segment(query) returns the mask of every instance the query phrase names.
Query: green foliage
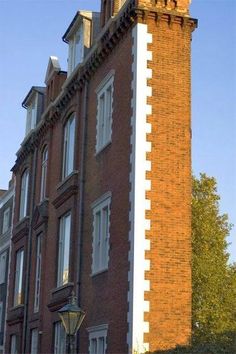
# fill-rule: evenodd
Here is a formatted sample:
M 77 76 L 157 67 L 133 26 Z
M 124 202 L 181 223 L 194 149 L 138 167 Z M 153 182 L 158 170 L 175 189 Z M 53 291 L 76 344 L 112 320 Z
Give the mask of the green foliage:
M 212 350 L 213 353 L 230 353 L 226 348 L 231 346 L 231 353 L 233 353 L 232 349 L 233 341 L 231 333 L 236 333 L 236 269 L 235 265 L 228 265 L 228 261 L 227 244 L 226 239 L 229 234 L 231 227 L 226 214 L 220 216 L 219 207 L 219 196 L 217 192 L 216 180 L 201 173 L 200 179 L 193 177 L 192 200 L 192 235 L 193 257 L 192 278 L 193 276 L 193 313 L 192 317 L 193 331 L 193 344 L 198 345 L 205 343 L 217 348 L 218 352 Z M 224 351 L 220 351 L 222 347 Z
M 155 354 L 236 354 L 236 264 L 228 265 L 229 256 L 227 252 L 227 238 L 231 229 L 227 214 L 221 215 L 219 209 L 219 202 L 220 198 L 217 192 L 217 184 L 215 179 L 207 176 L 206 174 L 201 174 L 199 179 L 193 177 L 192 200 L 192 245 L 193 249 L 192 268 L 193 297 L 192 306 L 192 347 L 178 347 L 168 350 L 156 351 Z

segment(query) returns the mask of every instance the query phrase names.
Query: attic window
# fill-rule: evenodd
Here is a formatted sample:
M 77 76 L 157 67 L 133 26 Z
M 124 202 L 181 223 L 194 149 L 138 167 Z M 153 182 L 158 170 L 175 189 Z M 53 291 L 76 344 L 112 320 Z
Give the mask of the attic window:
M 69 40 L 69 48 L 68 67 L 68 74 L 70 75 L 76 66 L 82 62 L 83 60 L 84 54 L 84 50 L 83 31 L 83 24 L 81 24 L 77 31 L 73 34 Z
M 27 111 L 26 126 L 25 135 L 29 134 L 29 132 L 35 128 L 36 124 L 37 112 L 37 108 L 38 94 L 34 94 L 36 95 L 31 99 L 31 101 L 27 107 Z

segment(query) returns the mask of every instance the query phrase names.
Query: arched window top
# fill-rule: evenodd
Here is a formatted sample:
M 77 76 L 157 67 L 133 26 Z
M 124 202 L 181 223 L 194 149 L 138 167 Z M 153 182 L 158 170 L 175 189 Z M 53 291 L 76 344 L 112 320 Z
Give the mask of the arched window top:
M 40 201 L 42 201 L 45 199 L 46 195 L 46 189 L 47 179 L 48 161 L 48 149 L 47 145 L 45 145 L 42 151 L 42 157 L 41 174 L 41 184 L 40 197 Z
M 75 135 L 75 113 L 72 113 L 68 118 L 65 124 L 64 129 L 64 136 L 63 157 L 63 168 L 62 179 L 66 178 L 69 174 L 73 172 L 74 168 L 74 155 Z
M 45 145 L 42 151 L 42 163 L 46 162 L 48 159 L 48 149 L 47 145 Z
M 73 112 L 69 114 L 65 122 L 65 126 L 68 124 L 70 124 L 68 123 L 75 119 L 75 112 Z
M 23 219 L 27 214 L 28 195 L 29 179 L 29 170 L 27 167 L 23 172 L 21 176 L 21 181 L 20 200 L 20 205 L 19 220 Z

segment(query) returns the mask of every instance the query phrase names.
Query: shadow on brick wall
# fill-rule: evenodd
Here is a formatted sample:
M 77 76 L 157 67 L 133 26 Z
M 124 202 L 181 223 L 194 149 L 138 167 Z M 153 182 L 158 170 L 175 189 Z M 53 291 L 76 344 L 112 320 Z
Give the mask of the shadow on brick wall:
M 214 336 L 214 338 L 211 342 L 207 342 L 199 344 L 196 344 L 190 347 L 181 347 L 179 346 L 173 349 L 165 350 L 160 350 L 153 352 L 149 352 L 145 354 L 236 354 L 236 332 L 231 332 L 229 333 L 219 334 L 218 336 Z

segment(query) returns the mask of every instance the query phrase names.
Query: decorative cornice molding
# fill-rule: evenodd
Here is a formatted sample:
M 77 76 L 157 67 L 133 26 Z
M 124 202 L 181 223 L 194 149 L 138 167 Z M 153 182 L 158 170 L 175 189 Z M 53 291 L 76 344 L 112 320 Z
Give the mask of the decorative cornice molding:
M 107 23 L 107 27 L 90 51 L 84 62 L 77 68 L 63 90 L 51 105 L 51 107 L 46 113 L 41 124 L 32 133 L 27 141 L 23 143 L 21 148 L 17 154 L 17 159 L 11 171 L 16 172 L 24 159 L 40 144 L 40 140 L 44 137 L 48 130 L 55 125 L 60 118 L 62 112 L 67 106 L 77 90 L 82 90 L 85 82 L 89 80 L 103 62 L 112 51 L 135 22 L 147 23 L 148 19 L 154 19 L 158 25 L 162 21 L 166 21 L 171 27 L 173 23 L 181 25 L 183 29 L 190 28 L 192 32 L 197 26 L 197 20 L 183 14 L 181 12 L 170 10 L 153 5 L 147 7 L 143 6 L 137 6 L 137 0 L 131 0 L 122 8 L 122 12 L 117 14 L 112 20 Z
M 15 243 L 21 239 L 22 238 L 26 236 L 28 236 L 29 228 L 29 218 L 28 216 L 24 218 L 24 219 L 17 223 L 13 229 L 12 236 L 12 242 Z

